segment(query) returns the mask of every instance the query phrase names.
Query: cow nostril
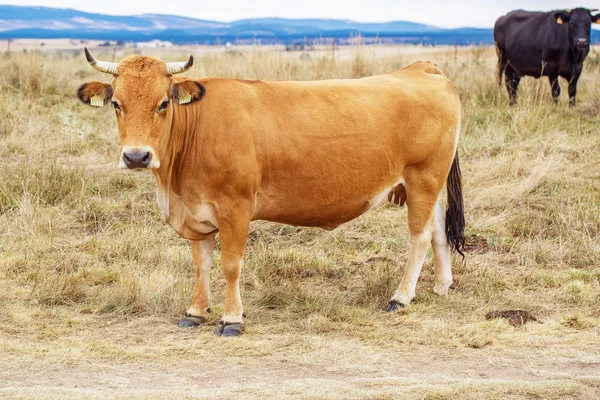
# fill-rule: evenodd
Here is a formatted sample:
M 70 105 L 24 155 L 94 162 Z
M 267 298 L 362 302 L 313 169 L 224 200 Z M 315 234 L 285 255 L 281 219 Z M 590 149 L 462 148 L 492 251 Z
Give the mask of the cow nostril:
M 123 153 L 123 160 L 125 164 L 128 168 L 147 168 L 152 158 L 152 152 L 143 152 L 135 151 L 133 152 Z

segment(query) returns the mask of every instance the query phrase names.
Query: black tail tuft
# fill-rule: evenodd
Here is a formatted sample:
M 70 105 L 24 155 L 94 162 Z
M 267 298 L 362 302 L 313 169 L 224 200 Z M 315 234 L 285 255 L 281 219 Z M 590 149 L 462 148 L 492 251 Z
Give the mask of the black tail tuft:
M 461 175 L 458 153 L 456 153 L 447 180 L 447 196 L 448 208 L 446 212 L 446 233 L 449 244 L 464 258 L 465 238 L 464 233 L 465 227 L 465 223 L 463 203 Z

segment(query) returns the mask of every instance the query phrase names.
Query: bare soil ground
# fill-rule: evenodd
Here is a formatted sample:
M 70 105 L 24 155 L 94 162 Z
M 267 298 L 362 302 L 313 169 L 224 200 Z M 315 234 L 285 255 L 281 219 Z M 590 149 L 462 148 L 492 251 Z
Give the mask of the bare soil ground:
M 11 349 L 0 364 L 0 395 L 9 398 L 265 398 L 499 398 L 593 398 L 600 393 L 600 339 L 576 334 L 586 345 L 572 342 L 574 338 L 543 340 L 555 344 L 541 345 L 536 336 L 543 334 L 544 326 L 525 327 L 525 332 L 508 330 L 497 341 L 500 345 L 482 349 L 448 348 L 432 349 L 429 345 L 405 346 L 401 337 L 390 337 L 386 344 L 339 335 L 291 334 L 271 334 L 266 327 L 250 328 L 244 337 L 226 341 L 213 335 L 210 327 L 193 330 L 179 330 L 173 322 L 152 318 L 125 319 L 107 322 L 103 319 L 90 317 L 80 329 L 66 328 L 70 332 L 50 340 L 16 337 L 1 345 Z M 379 313 L 379 323 L 392 329 L 403 318 Z M 523 346 L 510 346 L 514 336 L 527 336 L 539 343 Z

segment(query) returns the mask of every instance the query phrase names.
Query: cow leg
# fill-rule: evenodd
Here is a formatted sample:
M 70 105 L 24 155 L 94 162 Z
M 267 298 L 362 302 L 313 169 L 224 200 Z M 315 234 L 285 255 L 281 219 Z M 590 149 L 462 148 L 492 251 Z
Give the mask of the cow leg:
M 579 77 L 579 75 L 577 75 L 569 81 L 569 106 L 573 108 L 576 104 L 576 99 L 577 85 Z
M 560 95 L 561 91 L 558 79 L 558 75 L 550 75 L 549 78 L 552 90 L 552 94 L 553 100 L 556 104 L 558 101 L 558 99 Z
M 249 228 L 250 218 L 243 218 L 234 215 L 230 215 L 226 218 L 220 218 L 218 222 L 221 245 L 221 266 L 226 282 L 226 295 L 223 316 L 214 334 L 225 336 L 237 336 L 242 334 L 244 329 L 243 318 L 243 309 L 240 292 L 240 284 L 239 284 L 243 260 L 244 249 Z
M 210 273 L 213 263 L 214 237 L 216 235 L 211 235 L 208 239 L 200 241 L 191 241 L 192 256 L 195 270 L 195 282 L 192 303 L 186 314 L 186 318 L 180 322 L 179 327 L 195 327 L 207 321 L 207 314 L 210 304 Z
M 521 75 L 508 64 L 505 71 L 505 80 L 506 86 L 509 96 L 511 106 L 516 104 L 516 100 L 519 83 L 520 83 Z
M 433 232 L 431 244 L 433 249 L 434 259 L 434 271 L 435 283 L 433 292 L 441 296 L 446 296 L 453 283 L 451 267 L 451 250 L 446 233 L 446 212 L 441 202 L 438 200 L 435 207 L 434 215 Z
M 386 310 L 389 312 L 405 307 L 412 301 L 415 296 L 416 285 L 426 256 L 429 245 L 432 240 L 432 225 L 434 208 L 442 185 L 432 184 L 428 184 L 426 180 L 412 180 L 407 177 L 406 182 L 407 201 L 408 211 L 408 220 L 410 235 L 410 246 L 407 265 L 403 277 Z

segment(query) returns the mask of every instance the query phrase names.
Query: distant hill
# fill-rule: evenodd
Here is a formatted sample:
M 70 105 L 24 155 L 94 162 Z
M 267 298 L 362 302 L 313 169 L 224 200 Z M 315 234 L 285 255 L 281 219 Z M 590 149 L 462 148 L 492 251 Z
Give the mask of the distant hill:
M 334 39 L 342 43 L 352 36 L 359 34 L 366 39 L 377 38 L 384 41 L 400 43 L 453 44 L 468 44 L 493 43 L 492 33 L 490 29 L 463 28 L 459 29 L 443 29 L 428 25 L 405 21 L 397 21 L 382 23 L 361 23 L 353 21 L 330 19 L 295 19 L 273 18 L 243 19 L 229 23 L 203 20 L 171 15 L 148 14 L 133 16 L 116 16 L 85 12 L 69 9 L 0 5 L 0 38 L 63 38 L 132 41 L 145 41 L 155 39 L 170 41 L 177 44 L 204 43 L 246 42 L 260 40 L 261 43 L 280 43 L 287 44 L 305 40 L 311 40 L 323 38 Z

